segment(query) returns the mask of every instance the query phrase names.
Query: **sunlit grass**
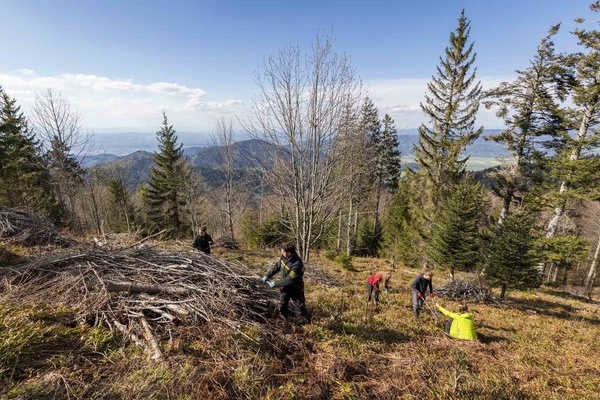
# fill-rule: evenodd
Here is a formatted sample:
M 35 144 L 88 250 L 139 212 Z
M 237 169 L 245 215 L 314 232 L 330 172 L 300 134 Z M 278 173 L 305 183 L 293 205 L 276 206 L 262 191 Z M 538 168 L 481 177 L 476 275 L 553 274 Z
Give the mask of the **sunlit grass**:
M 307 268 L 307 303 L 314 316 L 313 325 L 284 326 L 281 321 L 272 321 L 264 326 L 243 326 L 214 337 L 207 337 L 201 327 L 191 326 L 163 338 L 161 345 L 166 360 L 159 363 L 149 361 L 143 352 L 104 327 L 81 325 L 75 321 L 73 311 L 23 306 L 0 305 L 0 398 L 19 399 L 41 398 L 150 399 L 242 398 L 253 399 L 423 399 L 596 399 L 600 390 L 600 365 L 598 331 L 600 324 L 600 305 L 548 288 L 526 292 L 512 291 L 505 302 L 468 304 L 474 315 L 479 341 L 452 340 L 442 333 L 442 321 L 437 321 L 427 308 L 417 321 L 412 314 L 409 285 L 418 271 L 399 265 L 392 275 L 390 296 L 382 296 L 378 311 L 366 305 L 366 280 L 370 273 L 391 267 L 384 259 L 352 258 L 352 269 L 344 268 L 316 253 Z M 256 277 L 276 256 L 276 250 L 242 255 L 224 251 L 221 257 L 239 257 Z M 333 285 L 311 278 L 311 264 L 327 270 L 340 284 Z M 447 271 L 435 271 L 434 287 L 446 282 Z M 459 303 L 443 298 L 436 301 L 455 311 Z

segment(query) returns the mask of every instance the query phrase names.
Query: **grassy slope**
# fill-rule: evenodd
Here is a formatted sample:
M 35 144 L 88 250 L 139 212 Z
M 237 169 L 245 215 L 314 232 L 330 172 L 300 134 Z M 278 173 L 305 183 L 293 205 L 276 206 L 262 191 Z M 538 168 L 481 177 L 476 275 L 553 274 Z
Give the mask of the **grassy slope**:
M 69 311 L 28 306 L 0 306 L 0 399 L 75 398 L 145 399 L 248 398 L 280 399 L 299 398 L 364 399 L 597 399 L 600 392 L 600 369 L 598 328 L 600 324 L 599 305 L 549 289 L 527 292 L 509 292 L 509 302 L 501 305 L 471 304 L 480 340 L 476 342 L 455 341 L 444 336 L 433 317 L 427 314 L 418 322 L 412 316 L 408 286 L 416 272 L 400 268 L 393 274 L 389 298 L 383 300 L 378 313 L 365 309 L 365 282 L 369 273 L 386 267 L 382 260 L 355 259 L 353 271 L 340 270 L 328 260 L 316 256 L 313 262 L 323 265 L 344 283 L 341 287 L 311 277 L 310 267 L 307 273 L 307 302 L 314 315 L 314 323 L 308 326 L 290 325 L 276 320 L 262 332 L 242 326 L 240 332 L 227 332 L 218 337 L 206 337 L 201 327 L 185 327 L 162 343 L 166 361 L 157 364 L 149 361 L 134 345 L 123 345 L 120 338 L 105 329 L 76 324 Z M 275 252 L 268 252 L 267 257 L 245 257 L 242 262 L 254 269 L 274 258 Z M 434 286 L 444 282 L 443 271 L 434 276 Z M 447 308 L 456 309 L 456 302 L 439 299 Z

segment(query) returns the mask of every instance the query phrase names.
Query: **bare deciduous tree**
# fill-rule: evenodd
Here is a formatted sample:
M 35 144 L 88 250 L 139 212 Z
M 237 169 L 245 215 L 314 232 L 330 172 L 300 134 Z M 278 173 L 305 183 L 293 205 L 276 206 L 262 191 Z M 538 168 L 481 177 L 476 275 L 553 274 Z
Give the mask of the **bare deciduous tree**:
M 49 89 L 37 94 L 32 115 L 33 128 L 36 135 L 40 138 L 45 150 L 45 154 L 48 160 L 54 186 L 59 198 L 70 212 L 70 224 L 72 228 L 79 228 L 77 220 L 75 196 L 82 182 L 83 170 L 80 165 L 80 161 L 91 145 L 91 134 L 82 128 L 80 114 L 72 109 L 69 101 L 60 94 Z
M 292 231 L 301 254 L 306 261 L 309 257 L 310 246 L 321 237 L 326 221 L 338 210 L 341 198 L 339 186 L 334 173 L 335 167 L 341 156 L 341 147 L 338 138 L 345 105 L 349 102 L 358 102 L 361 97 L 361 86 L 348 56 L 337 56 L 333 51 L 331 37 L 316 37 L 312 44 L 310 53 L 304 55 L 299 46 L 288 45 L 275 55 L 268 58 L 256 74 L 258 93 L 253 101 L 252 118 L 245 126 L 251 136 L 271 143 L 270 161 L 276 166 L 266 171 L 273 191 L 279 195 L 286 211 L 290 216 Z
M 233 123 L 231 119 L 228 121 L 223 117 L 216 121 L 216 128 L 214 134 L 210 137 L 213 143 L 218 157 L 220 168 L 224 176 L 224 180 L 222 190 L 222 194 L 218 200 L 218 207 L 226 220 L 227 230 L 231 239 L 235 241 L 234 224 L 235 214 L 239 207 L 239 202 L 236 200 L 239 199 L 239 187 L 236 188 L 234 182 L 235 178 L 234 173 L 234 144 L 235 146 Z

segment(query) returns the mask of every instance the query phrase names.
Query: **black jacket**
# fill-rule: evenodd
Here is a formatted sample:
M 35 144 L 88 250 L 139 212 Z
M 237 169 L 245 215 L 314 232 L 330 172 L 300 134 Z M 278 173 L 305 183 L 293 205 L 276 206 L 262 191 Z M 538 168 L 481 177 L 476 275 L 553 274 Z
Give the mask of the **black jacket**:
M 423 274 L 419 274 L 415 279 L 410 286 L 412 290 L 414 290 L 424 295 L 428 287 L 429 287 L 430 293 L 433 293 L 432 282 L 431 278 L 430 280 L 423 278 Z
M 293 255 L 288 259 L 282 256 L 267 273 L 266 276 L 269 280 L 274 275 L 281 271 L 281 279 L 275 281 L 274 287 L 278 287 L 287 292 L 300 291 L 304 290 L 303 276 L 304 272 L 304 267 L 303 262 L 298 255 Z
M 210 244 L 214 242 L 213 241 L 210 235 L 206 233 L 205 235 L 197 235 L 194 241 L 193 246 L 195 248 L 201 251 L 206 253 L 210 253 Z

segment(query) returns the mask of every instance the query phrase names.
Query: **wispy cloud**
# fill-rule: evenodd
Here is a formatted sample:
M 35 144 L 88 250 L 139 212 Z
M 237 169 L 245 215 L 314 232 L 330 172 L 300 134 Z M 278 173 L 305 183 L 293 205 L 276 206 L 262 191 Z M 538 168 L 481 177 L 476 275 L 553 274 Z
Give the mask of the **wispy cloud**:
M 18 101 L 25 109 L 33 105 L 36 92 L 49 88 L 58 91 L 72 103 L 84 117 L 86 125 L 99 129 L 110 128 L 127 124 L 127 128 L 142 130 L 154 129 L 160 122 L 160 118 L 149 118 L 149 116 L 160 116 L 163 110 L 167 112 L 170 120 L 179 122 L 185 129 L 209 131 L 213 129 L 216 114 L 245 113 L 245 103 L 242 99 L 230 98 L 219 99 L 218 95 L 210 95 L 202 88 L 185 86 L 176 82 L 166 82 L 162 81 L 143 84 L 130 78 L 117 79 L 91 74 L 75 74 L 67 73 L 50 76 L 41 76 L 31 69 L 22 69 L 7 73 L 0 72 L 0 82 L 6 91 Z

